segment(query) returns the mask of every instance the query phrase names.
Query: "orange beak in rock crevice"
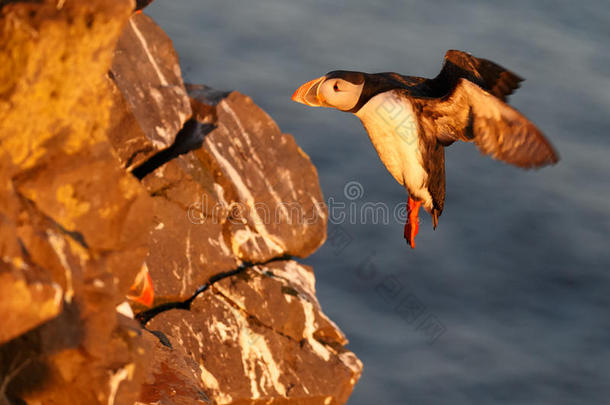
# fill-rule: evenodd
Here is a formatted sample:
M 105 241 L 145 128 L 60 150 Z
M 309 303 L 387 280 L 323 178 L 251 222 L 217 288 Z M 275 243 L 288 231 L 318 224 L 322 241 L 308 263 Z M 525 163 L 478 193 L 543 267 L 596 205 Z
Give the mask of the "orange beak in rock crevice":
M 133 284 L 131 287 L 127 298 L 133 301 L 143 305 L 147 307 L 151 307 L 154 301 L 154 290 L 151 278 L 147 267 L 145 263 L 137 275 Z
M 314 107 L 318 107 L 327 106 L 318 91 L 321 83 L 323 83 L 326 78 L 325 76 L 312 80 L 300 86 L 294 93 L 292 97 L 293 101 Z

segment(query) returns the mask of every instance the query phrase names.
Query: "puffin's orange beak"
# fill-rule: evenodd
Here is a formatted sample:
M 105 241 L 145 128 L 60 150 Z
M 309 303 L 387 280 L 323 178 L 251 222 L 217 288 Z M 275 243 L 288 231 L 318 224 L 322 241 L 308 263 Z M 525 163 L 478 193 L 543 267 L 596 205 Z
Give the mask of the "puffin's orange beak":
M 151 278 L 147 267 L 145 262 L 140 271 L 137 275 L 133 284 L 131 287 L 127 298 L 133 301 L 148 307 L 152 306 L 154 299 L 154 290 Z
M 319 85 L 327 78 L 324 76 L 319 78 L 312 80 L 304 84 L 297 89 L 292 96 L 292 100 L 296 102 L 315 107 L 325 106 L 324 101 L 318 94 Z

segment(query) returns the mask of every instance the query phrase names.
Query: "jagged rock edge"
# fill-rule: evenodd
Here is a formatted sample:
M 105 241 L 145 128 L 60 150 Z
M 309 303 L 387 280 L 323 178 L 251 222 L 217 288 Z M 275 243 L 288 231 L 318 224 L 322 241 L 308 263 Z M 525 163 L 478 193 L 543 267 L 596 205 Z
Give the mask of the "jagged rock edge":
M 241 306 L 236 302 L 220 290 L 212 285 L 210 285 L 210 289 L 218 298 L 223 300 L 237 310 L 246 315 L 246 317 L 254 320 L 259 325 L 293 342 L 301 344 L 309 340 L 307 336 L 300 339 L 296 339 L 280 331 L 265 323 L 256 316 L 247 311 L 247 309 Z M 328 349 L 337 357 L 341 352 L 346 350 L 343 346 L 336 342 L 328 341 L 319 338 L 312 334 L 311 338 L 323 345 Z M 258 266 L 262 266 L 268 263 L 275 261 L 283 260 L 285 258 L 277 258 L 266 262 L 245 267 L 242 271 L 233 275 L 240 274 L 249 269 L 254 269 Z M 270 272 L 258 272 L 262 276 L 270 277 L 290 283 L 288 279 Z M 308 298 L 301 295 L 301 298 L 308 302 L 310 302 Z

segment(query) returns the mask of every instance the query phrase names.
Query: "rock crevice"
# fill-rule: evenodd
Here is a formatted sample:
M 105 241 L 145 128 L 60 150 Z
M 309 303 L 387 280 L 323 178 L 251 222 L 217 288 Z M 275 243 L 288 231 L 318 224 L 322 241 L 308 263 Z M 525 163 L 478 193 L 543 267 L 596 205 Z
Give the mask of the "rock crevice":
M 154 154 L 145 161 L 133 169 L 132 173 L 140 180 L 141 180 L 149 174 L 171 160 L 181 155 L 200 148 L 202 146 L 205 136 L 216 128 L 213 124 L 202 123 L 194 119 L 188 119 L 185 123 L 181 130 L 177 133 L 174 141 L 172 145 Z
M 263 263 L 244 263 L 234 269 L 215 274 L 203 285 L 197 288 L 193 294 L 188 298 L 182 301 L 166 302 L 140 312 L 135 315 L 135 319 L 138 320 L 143 327 L 154 317 L 163 312 L 175 309 L 182 310 L 189 310 L 192 303 L 198 296 L 211 288 L 215 283 L 227 278 L 235 276 L 254 266 L 267 264 L 273 261 L 281 260 L 284 258 L 275 258 Z

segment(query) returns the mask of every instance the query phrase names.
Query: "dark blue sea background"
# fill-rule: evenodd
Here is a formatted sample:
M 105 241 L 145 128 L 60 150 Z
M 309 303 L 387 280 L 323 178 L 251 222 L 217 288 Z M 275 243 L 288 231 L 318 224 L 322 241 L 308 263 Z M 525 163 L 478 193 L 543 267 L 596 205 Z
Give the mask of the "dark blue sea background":
M 349 348 L 364 362 L 364 372 L 348 404 L 609 404 L 610 394 L 610 3 L 606 0 L 578 1 L 444 1 L 340 0 L 332 1 L 228 0 L 157 0 L 147 10 L 172 38 L 180 57 L 185 80 L 248 94 L 277 121 L 283 131 L 292 134 L 317 167 L 324 197 L 360 211 L 365 203 L 386 203 L 390 209 L 405 201 L 406 193 L 384 169 L 357 117 L 334 110 L 308 108 L 289 100 L 296 87 L 331 70 L 390 71 L 426 77 L 437 75 L 446 49 L 461 49 L 497 62 L 527 79 L 509 101 L 542 129 L 561 154 L 560 164 L 537 171 L 524 171 L 483 156 L 470 144 L 455 144 L 447 149 L 447 198 L 438 229 L 433 232 L 430 217 L 423 212 L 416 250 L 408 249 L 402 236 L 402 223 L 392 220 L 385 223 L 358 220 L 329 225 L 329 241 L 305 262 L 315 267 L 318 296 L 325 311 L 350 338 Z M 352 194 L 344 193 L 349 182 Z

